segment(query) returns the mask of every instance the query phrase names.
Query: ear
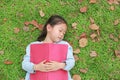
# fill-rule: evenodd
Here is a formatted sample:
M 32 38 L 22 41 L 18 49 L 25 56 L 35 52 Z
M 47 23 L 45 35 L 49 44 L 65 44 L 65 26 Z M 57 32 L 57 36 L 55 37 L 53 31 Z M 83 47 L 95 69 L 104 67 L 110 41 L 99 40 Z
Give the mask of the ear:
M 52 27 L 49 23 L 47 26 L 47 31 L 51 31 L 52 29 Z

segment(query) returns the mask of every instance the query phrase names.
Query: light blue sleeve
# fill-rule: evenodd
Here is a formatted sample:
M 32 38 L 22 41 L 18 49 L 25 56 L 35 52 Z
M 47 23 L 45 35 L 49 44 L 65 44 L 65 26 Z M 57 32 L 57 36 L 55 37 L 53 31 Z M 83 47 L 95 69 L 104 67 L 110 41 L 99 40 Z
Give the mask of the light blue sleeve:
M 23 60 L 22 63 L 22 68 L 29 73 L 34 73 L 33 66 L 35 65 L 31 62 L 30 61 L 30 45 L 28 45 L 26 49 L 26 55 L 25 55 Z
M 73 51 L 72 47 L 68 44 L 68 48 L 67 59 L 65 62 L 66 62 L 66 66 L 64 67 L 64 71 L 65 70 L 69 71 L 70 70 L 74 67 L 75 63 L 75 60 L 73 55 Z

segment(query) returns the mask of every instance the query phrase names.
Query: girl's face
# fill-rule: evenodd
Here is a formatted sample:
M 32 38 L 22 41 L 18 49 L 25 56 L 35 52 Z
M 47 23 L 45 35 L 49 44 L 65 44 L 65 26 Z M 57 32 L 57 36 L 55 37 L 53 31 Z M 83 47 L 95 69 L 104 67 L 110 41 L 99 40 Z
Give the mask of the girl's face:
M 58 24 L 54 26 L 55 27 L 50 26 L 50 29 L 48 33 L 49 34 L 49 38 L 50 38 L 52 42 L 57 42 L 62 40 L 63 39 L 67 29 L 67 25 L 62 23 L 63 24 Z

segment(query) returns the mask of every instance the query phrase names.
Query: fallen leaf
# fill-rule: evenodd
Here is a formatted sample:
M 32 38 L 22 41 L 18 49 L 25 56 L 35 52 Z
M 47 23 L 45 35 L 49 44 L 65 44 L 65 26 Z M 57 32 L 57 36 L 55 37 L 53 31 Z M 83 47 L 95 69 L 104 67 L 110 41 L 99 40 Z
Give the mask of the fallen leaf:
M 108 2 L 110 5 L 115 4 L 119 4 L 118 0 L 108 0 Z
M 14 33 L 19 33 L 20 29 L 21 28 L 14 28 Z
M 96 0 L 90 0 L 89 4 L 90 3 L 92 3 L 93 4 L 97 2 Z
M 87 36 L 85 32 L 84 32 L 80 35 L 80 39 L 83 38 L 87 38 Z
M 119 19 L 116 19 L 114 22 L 114 24 L 115 26 L 119 24 Z
M 96 39 L 94 38 L 98 36 L 94 33 L 93 33 L 90 35 L 91 39 Z
M 72 78 L 74 79 L 72 80 L 81 80 L 81 79 L 80 75 L 76 74 L 74 74 Z
M 79 57 L 76 55 L 73 55 L 76 62 L 77 61 L 79 60 Z
M 81 8 L 80 7 L 80 12 L 83 13 L 87 12 L 88 8 L 89 7 L 85 6 Z
M 29 32 L 29 27 L 28 26 L 24 26 L 23 29 L 23 30 L 27 32 L 28 30 Z
M 23 23 L 26 25 L 27 26 L 31 23 L 27 21 Z
M 93 24 L 96 22 L 94 20 L 91 16 L 90 18 L 90 23 Z
M 95 52 L 97 51 L 91 51 L 90 56 L 91 57 L 97 57 L 99 55 Z
M 100 29 L 97 29 L 97 35 L 100 36 Z
M 88 27 L 92 30 L 98 30 L 99 28 L 100 27 L 95 24 L 92 24 Z
M 73 23 L 72 24 L 72 28 L 74 29 L 78 28 L 76 27 L 77 25 L 77 23 L 75 22 Z
M 4 51 L 2 50 L 0 50 L 0 55 L 3 55 L 4 53 Z
M 80 3 L 84 0 L 78 0 L 79 4 Z
M 9 65 L 13 64 L 13 62 L 9 60 L 5 60 L 4 63 L 4 64 Z
M 4 18 L 3 21 L 6 22 L 7 20 L 7 18 Z
M 80 49 L 78 48 L 73 51 L 74 54 L 79 54 L 80 53 Z
M 119 58 L 120 58 L 120 50 L 115 50 L 114 53 L 115 51 L 115 56 Z
M 115 8 L 114 6 L 110 6 L 110 10 L 112 11 L 116 9 Z
M 82 67 L 80 70 L 81 73 L 87 73 L 88 69 L 88 68 L 83 69 Z
M 20 80 L 26 80 L 24 78 L 20 78 Z
M 79 46 L 83 48 L 83 47 L 87 46 L 88 42 L 87 38 L 81 38 L 79 41 Z
M 112 39 L 116 42 L 118 42 L 118 38 L 114 37 L 116 38 Z
M 110 34 L 109 37 L 110 39 L 114 39 L 114 35 L 112 34 Z
M 41 17 L 44 17 L 45 15 L 43 11 L 41 10 L 40 9 L 39 13 Z
M 120 33 L 118 37 L 120 40 Z

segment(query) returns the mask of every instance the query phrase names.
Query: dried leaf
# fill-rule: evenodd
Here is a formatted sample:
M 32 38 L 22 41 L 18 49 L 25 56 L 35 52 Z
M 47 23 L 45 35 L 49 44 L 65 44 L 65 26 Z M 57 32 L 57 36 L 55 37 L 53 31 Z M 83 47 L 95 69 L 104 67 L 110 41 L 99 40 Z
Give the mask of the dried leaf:
M 120 33 L 118 37 L 120 40 Z
M 100 27 L 95 24 L 92 24 L 88 27 L 92 30 L 98 30 L 99 28 Z
M 100 29 L 97 29 L 97 35 L 100 36 Z
M 115 50 L 114 53 L 115 51 L 115 56 L 119 58 L 120 58 L 120 50 Z
M 0 55 L 3 55 L 4 53 L 4 51 L 2 50 L 0 50 Z
M 93 39 L 96 39 L 94 38 L 98 36 L 94 33 L 93 33 L 89 36 Z
M 78 59 L 80 58 L 76 55 L 74 55 L 75 62 L 76 61 L 80 60 Z
M 20 78 L 20 80 L 26 80 L 24 78 Z
M 90 0 L 89 4 L 90 3 L 92 3 L 93 4 L 97 2 L 97 0 Z
M 74 54 L 79 54 L 80 53 L 80 49 L 78 48 L 73 51 Z
M 74 29 L 78 28 L 76 27 L 77 25 L 77 23 L 75 22 L 73 23 L 72 24 L 72 28 Z
M 43 11 L 41 10 L 40 9 L 39 13 L 41 17 L 44 17 L 45 15 Z
M 79 41 L 79 46 L 83 48 L 83 47 L 87 46 L 88 41 L 87 38 L 81 38 Z
M 3 21 L 6 22 L 7 20 L 7 18 L 4 18 Z
M 115 8 L 114 6 L 110 6 L 110 10 L 112 11 L 116 9 Z
M 76 74 L 74 74 L 72 78 L 74 79 L 72 80 L 81 80 L 81 79 L 80 75 Z
M 87 36 L 85 32 L 84 32 L 80 35 L 80 39 L 83 38 L 87 38 Z
M 31 23 L 27 21 L 23 23 L 26 25 L 27 26 Z
M 90 23 L 93 24 L 95 23 L 93 18 L 91 16 L 90 18 Z
M 83 13 L 87 12 L 88 8 L 89 7 L 85 6 L 81 8 L 80 7 L 80 12 Z
M 23 29 L 23 30 L 27 32 L 28 30 L 29 32 L 29 27 L 28 26 L 24 26 Z
M 4 63 L 4 64 L 9 65 L 13 64 L 13 62 L 9 60 L 5 60 Z
M 114 39 L 114 35 L 112 34 L 110 34 L 109 37 L 110 39 Z
M 114 21 L 114 24 L 115 26 L 119 24 L 119 19 L 118 19 Z
M 97 51 L 91 51 L 90 56 L 91 57 L 97 57 L 99 55 L 95 52 Z
M 118 38 L 115 37 L 114 40 L 116 42 L 118 42 Z
M 87 73 L 88 69 L 88 68 L 83 69 L 82 67 L 80 70 L 81 73 Z
M 120 3 L 116 0 L 108 0 L 108 2 L 110 5 L 113 4 L 118 4 Z
M 14 28 L 14 33 L 19 33 L 20 29 L 18 28 Z
M 78 0 L 79 4 L 80 3 L 84 0 Z

